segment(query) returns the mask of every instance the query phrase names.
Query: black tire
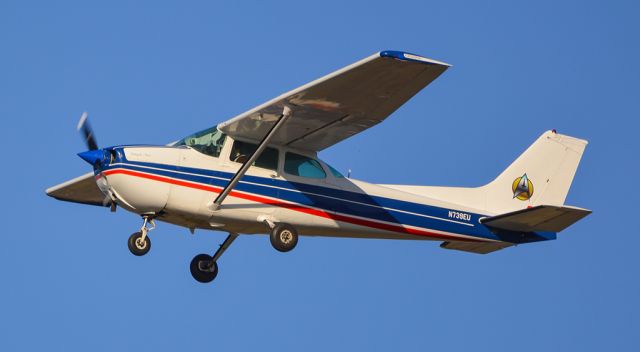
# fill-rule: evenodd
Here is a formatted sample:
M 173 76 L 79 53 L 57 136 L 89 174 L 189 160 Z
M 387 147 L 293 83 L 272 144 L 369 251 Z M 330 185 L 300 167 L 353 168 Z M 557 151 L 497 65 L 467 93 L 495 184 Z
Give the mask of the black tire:
M 286 252 L 290 251 L 295 248 L 298 242 L 298 236 L 297 232 L 293 226 L 286 224 L 279 224 L 275 226 L 270 235 L 270 241 L 273 247 L 277 250 L 281 252 Z
M 211 270 L 204 270 L 199 266 L 200 262 L 212 262 L 212 257 L 206 254 L 200 254 L 195 256 L 192 260 L 190 264 L 190 271 L 194 279 L 199 282 L 204 283 L 208 283 L 212 281 L 216 278 L 218 271 L 218 267 L 216 262 L 213 262 L 213 266 Z
M 136 232 L 131 235 L 128 240 L 128 247 L 131 253 L 137 256 L 142 256 L 148 253 L 151 247 L 151 241 L 149 236 L 146 236 L 144 243 L 141 241 L 142 233 L 140 232 Z

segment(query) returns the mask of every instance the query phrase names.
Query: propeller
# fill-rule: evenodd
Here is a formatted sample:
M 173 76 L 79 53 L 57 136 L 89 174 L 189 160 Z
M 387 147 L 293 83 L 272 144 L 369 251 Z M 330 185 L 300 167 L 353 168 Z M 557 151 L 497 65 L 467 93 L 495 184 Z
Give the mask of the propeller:
M 78 123 L 77 128 L 80 132 L 84 139 L 87 146 L 89 150 L 78 154 L 81 158 L 90 164 L 95 167 L 99 167 L 101 164 L 109 159 L 108 153 L 104 150 L 99 148 L 96 140 L 95 135 L 88 121 L 88 112 L 83 112 Z
M 109 160 L 108 152 L 102 149 L 99 149 L 93 130 L 88 121 L 88 113 L 83 111 L 77 126 L 77 130 L 80 131 L 89 150 L 78 154 L 78 156 L 93 166 L 95 170 L 100 170 L 102 164 Z M 104 207 L 109 206 L 112 212 L 115 212 L 117 205 L 110 196 L 105 194 L 102 204 Z
M 91 127 L 88 121 L 88 112 L 83 112 L 78 123 L 77 127 L 78 131 L 80 131 L 84 138 L 86 144 L 89 150 L 93 151 L 98 149 L 98 145 L 95 136 Z

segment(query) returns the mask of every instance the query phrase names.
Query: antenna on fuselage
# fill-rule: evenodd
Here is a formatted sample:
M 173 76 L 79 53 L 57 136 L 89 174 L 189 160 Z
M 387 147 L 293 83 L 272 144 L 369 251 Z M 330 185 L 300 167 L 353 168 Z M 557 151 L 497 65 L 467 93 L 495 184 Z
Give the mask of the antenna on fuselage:
M 347 179 L 348 178 L 352 177 L 351 176 L 351 174 L 352 170 L 350 169 L 348 169 Z

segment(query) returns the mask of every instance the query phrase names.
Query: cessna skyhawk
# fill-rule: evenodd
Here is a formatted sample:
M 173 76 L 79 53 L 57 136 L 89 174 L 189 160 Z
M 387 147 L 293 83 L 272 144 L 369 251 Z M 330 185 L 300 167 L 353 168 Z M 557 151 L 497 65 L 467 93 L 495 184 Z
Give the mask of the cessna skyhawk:
M 348 178 L 317 157 L 318 152 L 378 124 L 449 68 L 448 64 L 405 52 L 382 51 L 273 99 L 231 119 L 167 145 L 151 146 L 127 145 L 99 148 L 84 113 L 78 125 L 84 136 L 89 150 L 78 155 L 93 167 L 92 172 L 48 189 L 47 194 L 59 200 L 124 209 L 142 217 L 143 226 L 129 238 L 128 246 L 133 255 L 142 256 L 151 249 L 149 231 L 155 227 L 155 221 L 162 221 L 188 228 L 192 233 L 197 229 L 224 231 L 229 234 L 214 255 L 203 254 L 195 255 L 189 267 L 198 282 L 211 282 L 218 273 L 217 260 L 240 234 L 269 234 L 271 244 L 277 251 L 286 252 L 296 247 L 299 235 L 440 241 L 443 248 L 484 254 L 515 245 L 555 239 L 557 233 L 589 214 L 589 210 L 563 205 L 587 142 L 551 131 L 544 132 L 532 145 L 492 182 L 478 188 L 465 188 L 372 184 Z

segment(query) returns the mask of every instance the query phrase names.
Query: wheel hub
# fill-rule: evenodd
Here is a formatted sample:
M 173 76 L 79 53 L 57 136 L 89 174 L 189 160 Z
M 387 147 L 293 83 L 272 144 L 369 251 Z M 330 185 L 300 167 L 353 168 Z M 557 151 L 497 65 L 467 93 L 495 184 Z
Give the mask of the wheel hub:
M 281 241 L 285 244 L 287 244 L 291 242 L 293 238 L 293 237 L 292 233 L 288 230 L 285 230 L 281 232 L 280 237 Z
M 141 239 L 143 238 L 138 238 L 135 240 L 135 244 L 138 249 L 142 250 L 146 248 L 147 246 L 147 242 L 143 240 Z
M 203 272 L 213 272 L 213 268 L 212 261 L 199 261 L 198 264 L 198 269 Z

